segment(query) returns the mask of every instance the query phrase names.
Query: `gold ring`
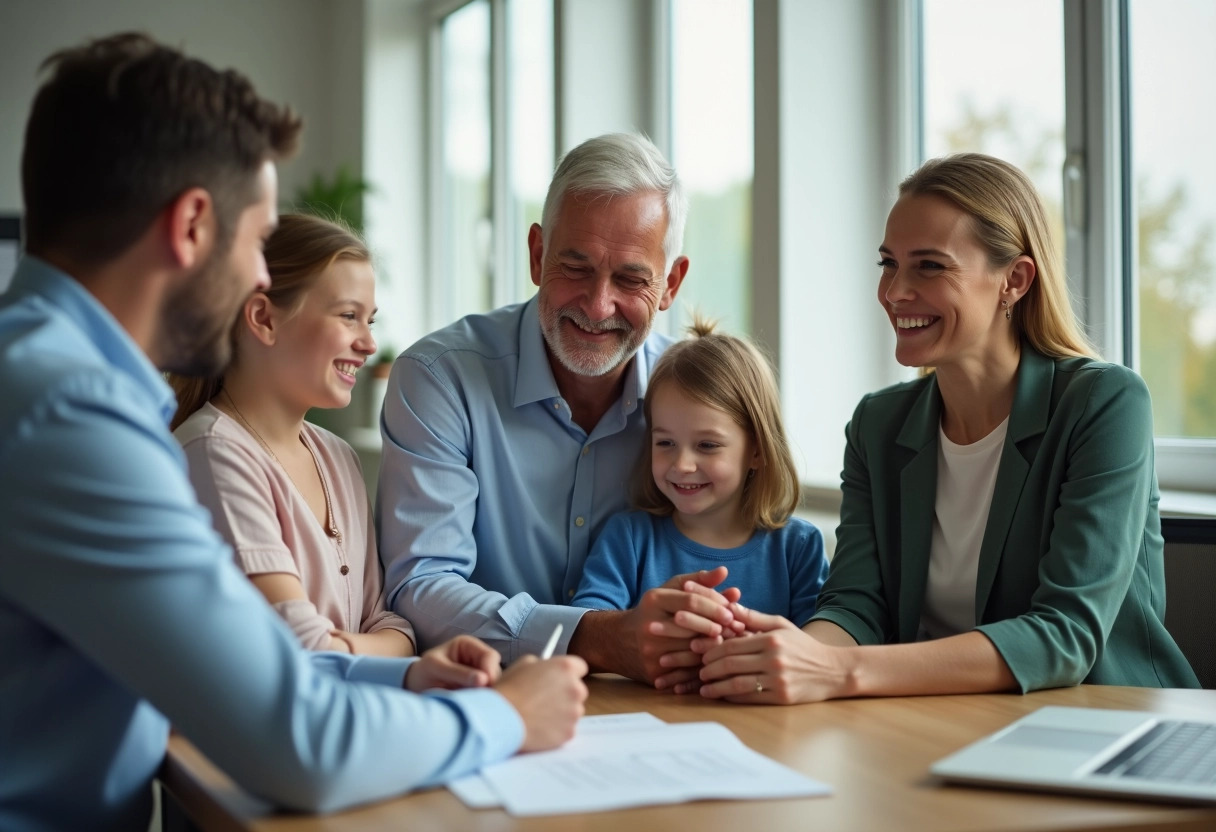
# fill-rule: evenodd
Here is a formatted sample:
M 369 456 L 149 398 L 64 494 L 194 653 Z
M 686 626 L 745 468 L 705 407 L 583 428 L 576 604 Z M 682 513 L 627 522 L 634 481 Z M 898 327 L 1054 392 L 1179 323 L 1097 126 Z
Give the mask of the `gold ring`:
M 763 686 L 760 676 L 756 676 L 756 693 L 764 692 L 765 688 Z

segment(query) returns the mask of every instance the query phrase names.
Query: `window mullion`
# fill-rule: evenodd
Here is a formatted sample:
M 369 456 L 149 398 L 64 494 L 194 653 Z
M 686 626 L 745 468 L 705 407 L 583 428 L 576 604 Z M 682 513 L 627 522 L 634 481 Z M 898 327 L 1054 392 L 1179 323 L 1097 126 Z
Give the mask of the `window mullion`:
M 924 40 L 924 17 L 923 0 L 900 0 L 887 28 L 891 59 L 888 72 L 888 83 L 892 92 L 888 112 L 894 126 L 896 140 L 892 142 L 890 164 L 897 177 L 901 179 L 916 169 L 925 160 L 924 77 L 923 44 Z
M 445 202 L 447 198 L 443 185 L 443 129 L 444 117 L 442 47 L 442 8 L 437 6 L 432 9 L 433 14 L 428 41 L 428 76 L 427 93 L 429 122 L 427 153 L 427 198 L 431 220 L 428 224 L 429 259 L 431 275 L 448 275 L 451 271 L 444 241 L 446 209 Z M 427 331 L 433 330 L 450 319 L 451 294 L 450 281 L 427 280 Z
M 509 0 L 493 0 L 491 6 L 490 76 L 491 82 L 491 202 L 492 255 L 489 265 L 492 305 L 498 307 L 515 301 L 513 259 L 516 243 L 508 232 L 517 225 L 512 215 L 511 184 L 513 173 L 510 169 L 510 118 L 508 72 L 508 17 L 506 5 Z
M 1062 173 L 1064 180 L 1067 271 L 1076 306 L 1094 344 L 1107 360 L 1125 361 L 1124 303 L 1124 277 L 1130 251 L 1125 248 L 1124 163 L 1122 126 L 1125 102 L 1120 6 L 1119 0 L 1065 0 L 1066 161 Z

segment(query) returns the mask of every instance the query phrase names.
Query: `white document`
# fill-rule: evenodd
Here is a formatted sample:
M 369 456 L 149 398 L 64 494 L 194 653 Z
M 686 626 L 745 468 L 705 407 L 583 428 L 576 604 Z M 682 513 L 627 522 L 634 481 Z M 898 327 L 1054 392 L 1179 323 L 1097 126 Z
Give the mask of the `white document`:
M 495 791 L 480 773 L 476 773 L 459 778 L 448 783 L 447 788 L 470 809 L 481 809 L 500 808 L 502 804 Z
M 579 742 L 580 738 L 616 731 L 650 730 L 667 724 L 648 712 L 629 713 L 590 716 L 580 719 L 576 729 L 576 735 L 566 747 Z M 481 774 L 477 773 L 460 778 L 447 784 L 450 791 L 470 809 L 480 809 L 497 808 L 503 805 L 495 790 Z
M 520 816 L 578 813 L 706 799 L 766 799 L 830 795 L 832 789 L 747 748 L 732 732 L 716 722 L 697 723 L 663 724 L 639 730 L 610 728 L 582 732 L 564 747 L 552 751 L 521 755 L 483 769 L 482 776 L 510 814 Z

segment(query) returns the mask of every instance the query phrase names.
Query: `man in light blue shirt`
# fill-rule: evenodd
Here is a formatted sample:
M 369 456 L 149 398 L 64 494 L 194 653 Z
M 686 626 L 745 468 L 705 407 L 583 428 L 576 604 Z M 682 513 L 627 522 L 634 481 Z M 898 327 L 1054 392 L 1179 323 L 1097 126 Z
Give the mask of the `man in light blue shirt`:
M 139 35 L 119 35 L 50 58 L 51 74 L 33 102 L 22 163 L 27 255 L 0 303 L 0 714 L 0 830 L 146 829 L 151 811 L 151 780 L 164 755 L 170 721 L 240 785 L 288 807 L 325 812 L 455 777 L 525 748 L 551 748 L 571 735 L 586 692 L 579 678 L 586 668 L 578 659 L 527 663 L 500 676 L 497 653 L 473 639 L 458 640 L 415 660 L 306 653 L 236 566 L 189 488 L 183 454 L 166 427 L 176 404 L 159 371 L 213 373 L 226 362 L 234 313 L 251 291 L 268 285 L 260 244 L 275 226 L 275 160 L 292 153 L 301 123 L 291 112 L 259 99 L 243 76 L 213 69 Z M 444 691 L 433 686 L 481 688 Z
M 719 633 L 733 619 L 721 595 L 681 591 L 686 578 L 711 588 L 724 580 L 725 569 L 677 578 L 646 595 L 634 611 L 591 611 L 570 607 L 589 548 L 608 517 L 626 507 L 626 484 L 647 435 L 641 403 L 649 371 L 670 340 L 650 331 L 656 314 L 671 305 L 688 269 L 688 258 L 680 255 L 687 202 L 675 172 L 651 142 L 637 135 L 613 134 L 588 140 L 562 158 L 546 196 L 541 225 L 532 225 L 528 238 L 531 272 L 539 293 L 528 302 L 464 318 L 412 345 L 395 363 L 382 414 L 384 445 L 377 500 L 377 529 L 390 600 L 397 612 L 411 620 L 423 645 L 466 632 L 484 639 L 509 659 L 539 650 L 557 622 L 563 624 L 562 650 L 584 657 L 594 669 L 614 671 L 664 687 L 695 680 L 700 657 L 687 649 L 690 635 Z

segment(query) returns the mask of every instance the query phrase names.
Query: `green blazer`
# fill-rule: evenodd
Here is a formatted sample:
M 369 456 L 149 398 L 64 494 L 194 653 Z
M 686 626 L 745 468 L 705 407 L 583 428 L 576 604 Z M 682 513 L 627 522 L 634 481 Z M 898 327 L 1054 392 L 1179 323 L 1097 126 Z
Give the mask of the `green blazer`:
M 1022 691 L 1086 683 L 1163 687 L 1199 687 L 1195 674 L 1163 625 L 1165 606 L 1163 561 L 1149 393 L 1141 377 L 1123 366 L 1079 358 L 1051 360 L 1024 344 L 1011 415 L 979 558 L 975 608 L 978 629 L 990 639 L 1009 666 Z M 935 505 L 941 399 L 936 378 L 932 375 L 864 396 L 846 430 L 842 512 L 835 556 L 814 617 L 841 625 L 860 644 L 915 642 L 925 595 Z

